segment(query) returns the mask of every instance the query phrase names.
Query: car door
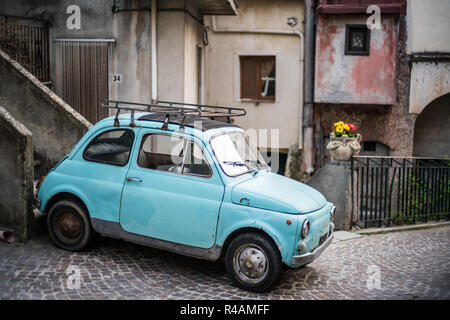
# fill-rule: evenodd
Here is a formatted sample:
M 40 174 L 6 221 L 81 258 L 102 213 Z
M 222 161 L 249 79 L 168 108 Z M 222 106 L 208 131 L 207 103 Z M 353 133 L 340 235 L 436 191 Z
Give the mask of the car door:
M 138 129 L 130 128 L 113 128 L 107 128 L 93 134 L 93 138 L 86 143 L 86 147 L 76 154 L 73 160 L 76 164 L 70 166 L 70 171 L 65 173 L 70 177 L 71 184 L 77 186 L 89 201 L 90 217 L 115 222 L 119 222 L 119 214 L 121 195 L 128 167 L 131 152 Z
M 122 196 L 120 216 L 120 223 L 123 229 L 129 232 L 150 237 L 196 247 L 209 248 L 215 244 L 217 222 L 224 191 L 223 183 L 213 164 L 211 156 L 208 152 L 204 152 L 201 141 L 187 135 L 162 131 L 146 130 L 141 130 L 137 147 L 133 153 Z

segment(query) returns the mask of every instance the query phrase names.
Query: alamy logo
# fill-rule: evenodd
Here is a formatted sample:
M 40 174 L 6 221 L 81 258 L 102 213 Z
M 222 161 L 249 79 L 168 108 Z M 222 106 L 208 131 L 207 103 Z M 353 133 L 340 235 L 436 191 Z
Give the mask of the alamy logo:
M 81 11 L 79 6 L 77 5 L 71 5 L 67 7 L 66 13 L 71 15 L 67 18 L 66 23 L 66 25 L 69 30 L 74 30 L 74 29 L 78 30 L 81 29 Z
M 366 22 L 367 28 L 371 29 L 372 30 L 377 29 L 381 29 L 381 11 L 379 6 L 375 5 L 371 5 L 367 8 L 366 12 L 367 14 L 371 14 L 368 18 Z
M 76 266 L 70 265 L 69 265 L 65 272 L 68 276 L 66 283 L 67 288 L 72 290 L 75 289 L 80 289 L 81 287 L 81 275 L 80 268 Z
M 369 265 L 367 269 L 368 278 L 367 279 L 366 285 L 369 290 L 377 289 L 381 289 L 381 273 L 380 268 L 376 265 Z

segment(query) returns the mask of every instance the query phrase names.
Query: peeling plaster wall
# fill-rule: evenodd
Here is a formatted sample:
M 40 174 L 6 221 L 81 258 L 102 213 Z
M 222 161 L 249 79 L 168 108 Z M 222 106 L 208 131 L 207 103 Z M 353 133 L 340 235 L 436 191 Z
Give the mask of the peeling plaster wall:
M 325 148 L 329 134 L 333 128 L 333 123 L 340 120 L 354 123 L 358 128 L 358 132 L 362 134 L 363 141 L 375 141 L 383 144 L 389 147 L 391 156 L 412 156 L 413 152 L 414 129 L 414 125 L 417 115 L 409 113 L 409 100 L 411 71 L 410 62 L 406 52 L 406 41 L 407 37 L 406 28 L 406 21 L 404 16 L 400 16 L 395 22 L 394 28 L 398 30 L 396 37 L 397 41 L 395 52 L 393 53 L 396 58 L 392 73 L 395 74 L 394 82 L 394 86 L 396 93 L 391 105 L 363 104 L 358 105 L 347 103 L 316 103 L 314 109 L 314 114 L 316 141 L 320 141 L 316 145 L 316 152 L 315 165 L 317 169 L 324 165 L 330 160 L 329 155 Z
M 370 56 L 344 55 L 346 24 L 365 24 L 367 16 L 332 15 L 328 16 L 320 15 L 318 20 L 316 46 L 315 102 L 320 103 L 378 104 L 388 105 L 395 102 L 395 67 L 397 32 L 393 16 L 385 15 L 381 16 L 382 29 L 378 30 L 371 30 L 370 39 Z
M 205 80 L 206 90 L 205 99 L 207 104 L 232 106 L 245 108 L 248 112 L 245 117 L 235 118 L 235 123 L 246 129 L 279 129 L 279 149 L 288 149 L 295 145 L 297 149 L 302 146 L 302 132 L 301 128 L 303 108 L 301 104 L 301 98 L 303 94 L 303 77 L 300 65 L 301 48 L 299 36 L 289 35 L 245 34 L 233 33 L 213 33 L 209 18 L 204 21 L 210 27 L 208 34 L 210 45 L 205 48 Z M 272 1 L 266 0 L 239 0 L 238 16 L 232 17 L 218 16 L 216 20 L 218 28 L 234 28 L 292 30 L 298 30 L 303 32 L 304 8 L 303 1 L 283 0 Z M 241 101 L 240 96 L 240 55 L 271 55 L 276 57 L 276 75 L 275 102 L 262 101 L 258 102 Z M 298 17 L 298 25 L 294 28 L 289 27 L 286 23 L 290 16 Z M 268 130 L 268 141 L 258 140 L 260 148 L 266 148 L 271 139 Z

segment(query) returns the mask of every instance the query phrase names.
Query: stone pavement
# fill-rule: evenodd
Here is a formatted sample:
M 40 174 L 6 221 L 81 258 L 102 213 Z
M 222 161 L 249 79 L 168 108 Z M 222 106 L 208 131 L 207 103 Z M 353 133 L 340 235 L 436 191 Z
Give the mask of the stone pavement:
M 309 265 L 299 269 L 285 268 L 279 284 L 267 293 L 257 294 L 245 291 L 233 286 L 226 273 L 223 262 L 208 262 L 107 238 L 98 239 L 89 251 L 77 253 L 69 252 L 56 248 L 45 234 L 27 243 L 0 243 L 0 299 L 450 299 L 450 226 L 425 230 L 372 235 L 333 243 L 321 257 Z M 81 282 L 77 282 L 76 274 L 80 275 Z

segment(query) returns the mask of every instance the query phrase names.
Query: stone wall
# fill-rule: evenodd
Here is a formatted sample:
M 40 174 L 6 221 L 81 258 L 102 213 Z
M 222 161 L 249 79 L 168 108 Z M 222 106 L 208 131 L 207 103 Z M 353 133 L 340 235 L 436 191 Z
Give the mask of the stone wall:
M 433 61 L 415 61 L 412 63 L 410 96 L 409 109 L 411 113 L 419 114 L 432 102 L 436 99 L 446 94 L 450 93 L 450 62 L 438 61 L 439 57 L 437 54 L 438 59 Z
M 28 240 L 33 232 L 33 221 L 34 217 L 32 209 L 33 197 L 33 146 L 32 133 L 22 124 L 17 121 L 8 113 L 4 107 L 0 106 L 0 174 L 2 181 L 0 184 L 0 230 L 11 229 L 21 240 Z
M 48 88 L 40 82 L 30 73 L 0 49 L 0 104 L 4 106 L 14 119 L 24 124 L 33 134 L 33 142 L 34 160 L 40 162 L 40 168 L 36 174 L 44 175 L 64 156 L 69 153 L 79 140 L 91 126 L 89 122 Z
M 329 202 L 333 203 L 336 207 L 335 216 L 333 222 L 335 225 L 336 230 L 349 230 L 357 219 L 356 208 L 352 207 L 356 205 L 356 195 L 352 195 L 352 184 L 351 161 L 331 161 L 314 174 L 306 183 L 308 185 L 321 192 Z M 352 200 L 352 196 L 355 196 L 355 201 Z M 353 185 L 357 185 L 355 180 Z M 354 179 L 357 177 L 355 174 Z

